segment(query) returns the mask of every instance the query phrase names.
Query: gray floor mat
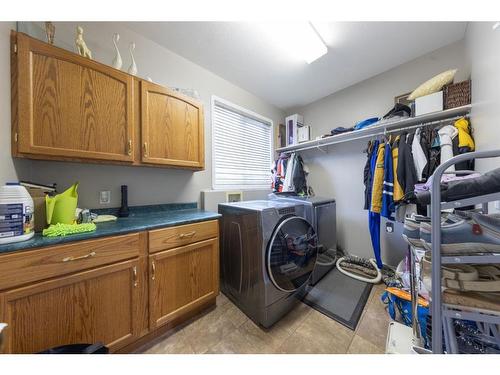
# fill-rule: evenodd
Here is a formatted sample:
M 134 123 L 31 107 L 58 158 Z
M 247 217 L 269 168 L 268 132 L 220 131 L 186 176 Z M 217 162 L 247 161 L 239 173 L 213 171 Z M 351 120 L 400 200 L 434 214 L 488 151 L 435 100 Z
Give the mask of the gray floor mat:
M 308 294 L 304 297 L 303 302 L 307 304 L 316 310 L 339 322 L 349 328 L 355 330 L 364 307 L 368 299 L 373 284 L 362 282 L 354 279 L 343 274 L 335 268 L 334 268 L 313 287 L 309 288 Z

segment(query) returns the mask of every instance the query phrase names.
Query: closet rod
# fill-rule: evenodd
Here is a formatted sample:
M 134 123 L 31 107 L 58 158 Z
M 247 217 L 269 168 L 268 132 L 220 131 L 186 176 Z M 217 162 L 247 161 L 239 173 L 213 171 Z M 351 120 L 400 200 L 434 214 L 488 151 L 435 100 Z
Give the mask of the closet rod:
M 324 138 L 318 139 L 316 143 L 299 149 L 286 151 L 282 151 L 281 153 L 290 154 L 296 152 L 325 147 L 339 143 L 344 143 L 357 140 L 369 138 L 373 138 L 381 135 L 385 135 L 390 133 L 401 132 L 425 126 L 432 126 L 441 124 L 447 122 L 451 122 L 457 120 L 461 118 L 467 117 L 467 115 L 460 115 L 444 119 L 427 122 L 423 122 L 419 124 L 395 129 L 388 130 L 385 128 L 379 132 L 360 135 L 360 136 L 347 139 L 332 140 L 331 142 L 325 142 L 329 138 Z M 322 140 L 325 143 L 321 143 Z

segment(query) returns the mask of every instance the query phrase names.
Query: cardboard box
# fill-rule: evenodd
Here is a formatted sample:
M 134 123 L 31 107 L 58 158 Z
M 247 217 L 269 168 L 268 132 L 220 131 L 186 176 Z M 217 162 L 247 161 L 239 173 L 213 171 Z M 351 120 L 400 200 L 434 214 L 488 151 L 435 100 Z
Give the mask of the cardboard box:
M 47 227 L 46 211 L 45 194 L 42 189 L 31 188 L 27 188 L 27 189 L 33 200 L 34 204 L 34 228 L 35 232 L 40 232 Z
M 443 110 L 443 92 L 439 90 L 439 92 L 421 97 L 415 99 L 415 116 L 423 115 L 429 113 L 441 111 Z

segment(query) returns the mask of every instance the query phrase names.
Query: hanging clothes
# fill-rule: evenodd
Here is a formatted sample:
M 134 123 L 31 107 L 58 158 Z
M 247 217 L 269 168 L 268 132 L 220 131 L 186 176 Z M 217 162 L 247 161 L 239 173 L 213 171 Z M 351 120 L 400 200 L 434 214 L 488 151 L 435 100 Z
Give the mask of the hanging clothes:
M 372 189 L 371 188 L 372 183 L 371 164 L 371 160 L 374 150 L 378 149 L 378 141 L 369 141 L 367 145 L 367 151 L 366 149 L 367 157 L 364 169 L 363 177 L 364 187 L 365 185 L 364 194 L 364 210 L 370 210 L 371 193 Z
M 439 164 L 440 162 L 440 152 L 441 152 L 439 135 L 436 129 L 432 129 L 431 133 L 430 144 L 429 160 L 428 173 L 428 178 L 432 175 Z
M 393 193 L 394 187 L 393 162 L 391 145 L 390 140 L 385 143 L 384 158 L 384 173 L 382 199 L 381 216 L 393 221 L 394 205 Z
M 407 143 L 407 133 L 402 133 L 399 140 L 398 145 L 398 163 L 397 168 L 398 180 L 404 194 L 414 191 L 414 186 L 417 182 L 417 178 L 412 154 L 410 144 Z
M 308 191 L 305 168 L 302 157 L 300 155 L 296 155 L 295 159 L 294 168 L 292 175 L 292 179 L 294 188 L 294 192 L 299 195 L 307 195 Z
M 370 211 L 369 209 L 368 214 L 368 225 L 370 236 L 375 258 L 377 263 L 377 267 L 380 269 L 384 266 L 381 259 L 380 236 L 380 213 Z M 369 175 L 373 177 L 369 177 L 369 193 L 373 192 L 373 184 L 374 180 L 373 178 L 375 174 L 380 145 L 378 141 L 374 141 L 372 147 L 372 151 L 370 157 L 370 171 Z M 372 194 L 368 194 L 368 207 L 371 207 Z
M 385 147 L 385 143 L 380 143 L 378 149 L 376 159 L 375 167 L 373 173 L 372 191 L 371 198 L 371 206 L 370 211 L 380 214 L 382 209 L 383 188 L 384 176 L 384 169 Z
M 412 147 L 412 153 L 416 174 L 417 181 L 422 181 L 423 177 L 423 173 L 428 161 L 424 152 L 421 145 L 421 129 L 419 128 L 415 131 L 415 135 L 413 139 L 411 149 Z
M 438 130 L 440 145 L 440 164 L 442 164 L 453 157 L 453 140 L 458 134 L 457 128 L 451 125 L 447 125 Z M 447 169 L 447 171 L 455 171 L 454 164 Z
M 429 128 L 427 127 L 422 127 L 420 133 L 420 145 L 423 152 L 427 161 L 426 165 L 425 166 L 422 171 L 422 181 L 427 181 L 430 175 L 429 173 L 430 161 L 431 138 L 431 132 Z
M 466 148 L 470 151 L 475 151 L 475 144 L 473 139 L 471 135 L 471 130 L 470 125 L 468 120 L 464 118 L 460 118 L 462 119 L 456 120 L 454 124 L 458 131 L 459 148 Z
M 471 129 L 469 121 L 464 118 L 460 118 L 462 119 L 457 120 L 454 124 L 458 131 L 458 136 L 454 140 L 454 155 L 457 155 L 465 153 L 475 151 L 475 144 L 473 138 L 471 134 Z M 456 170 L 474 170 L 475 163 L 474 159 L 461 162 L 455 165 Z
M 292 192 L 294 191 L 293 180 L 293 172 L 296 159 L 296 154 L 292 153 L 286 167 L 285 176 L 283 184 L 283 188 L 282 191 L 285 192 Z
M 394 186 L 393 193 L 393 199 L 395 203 L 400 201 L 404 195 L 404 193 L 400 183 L 399 182 L 397 168 L 398 164 L 399 150 L 399 146 L 400 136 L 398 135 L 392 145 L 392 154 Z
M 273 175 L 272 176 L 272 188 L 273 192 L 283 192 L 283 185 L 285 177 L 285 173 L 288 160 L 288 156 L 285 154 L 281 154 L 279 158 L 275 162 L 274 168 L 272 170 Z

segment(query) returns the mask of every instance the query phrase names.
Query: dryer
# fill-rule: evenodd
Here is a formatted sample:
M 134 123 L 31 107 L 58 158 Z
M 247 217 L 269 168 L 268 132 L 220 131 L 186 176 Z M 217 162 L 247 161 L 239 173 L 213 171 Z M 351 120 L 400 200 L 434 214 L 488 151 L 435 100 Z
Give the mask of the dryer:
M 219 204 L 219 212 L 222 216 L 221 221 L 221 248 L 220 255 L 221 289 L 227 297 L 255 322 L 268 328 L 294 307 L 303 295 L 313 271 L 317 256 L 317 238 L 314 228 L 305 218 L 305 208 L 303 203 L 259 200 Z

